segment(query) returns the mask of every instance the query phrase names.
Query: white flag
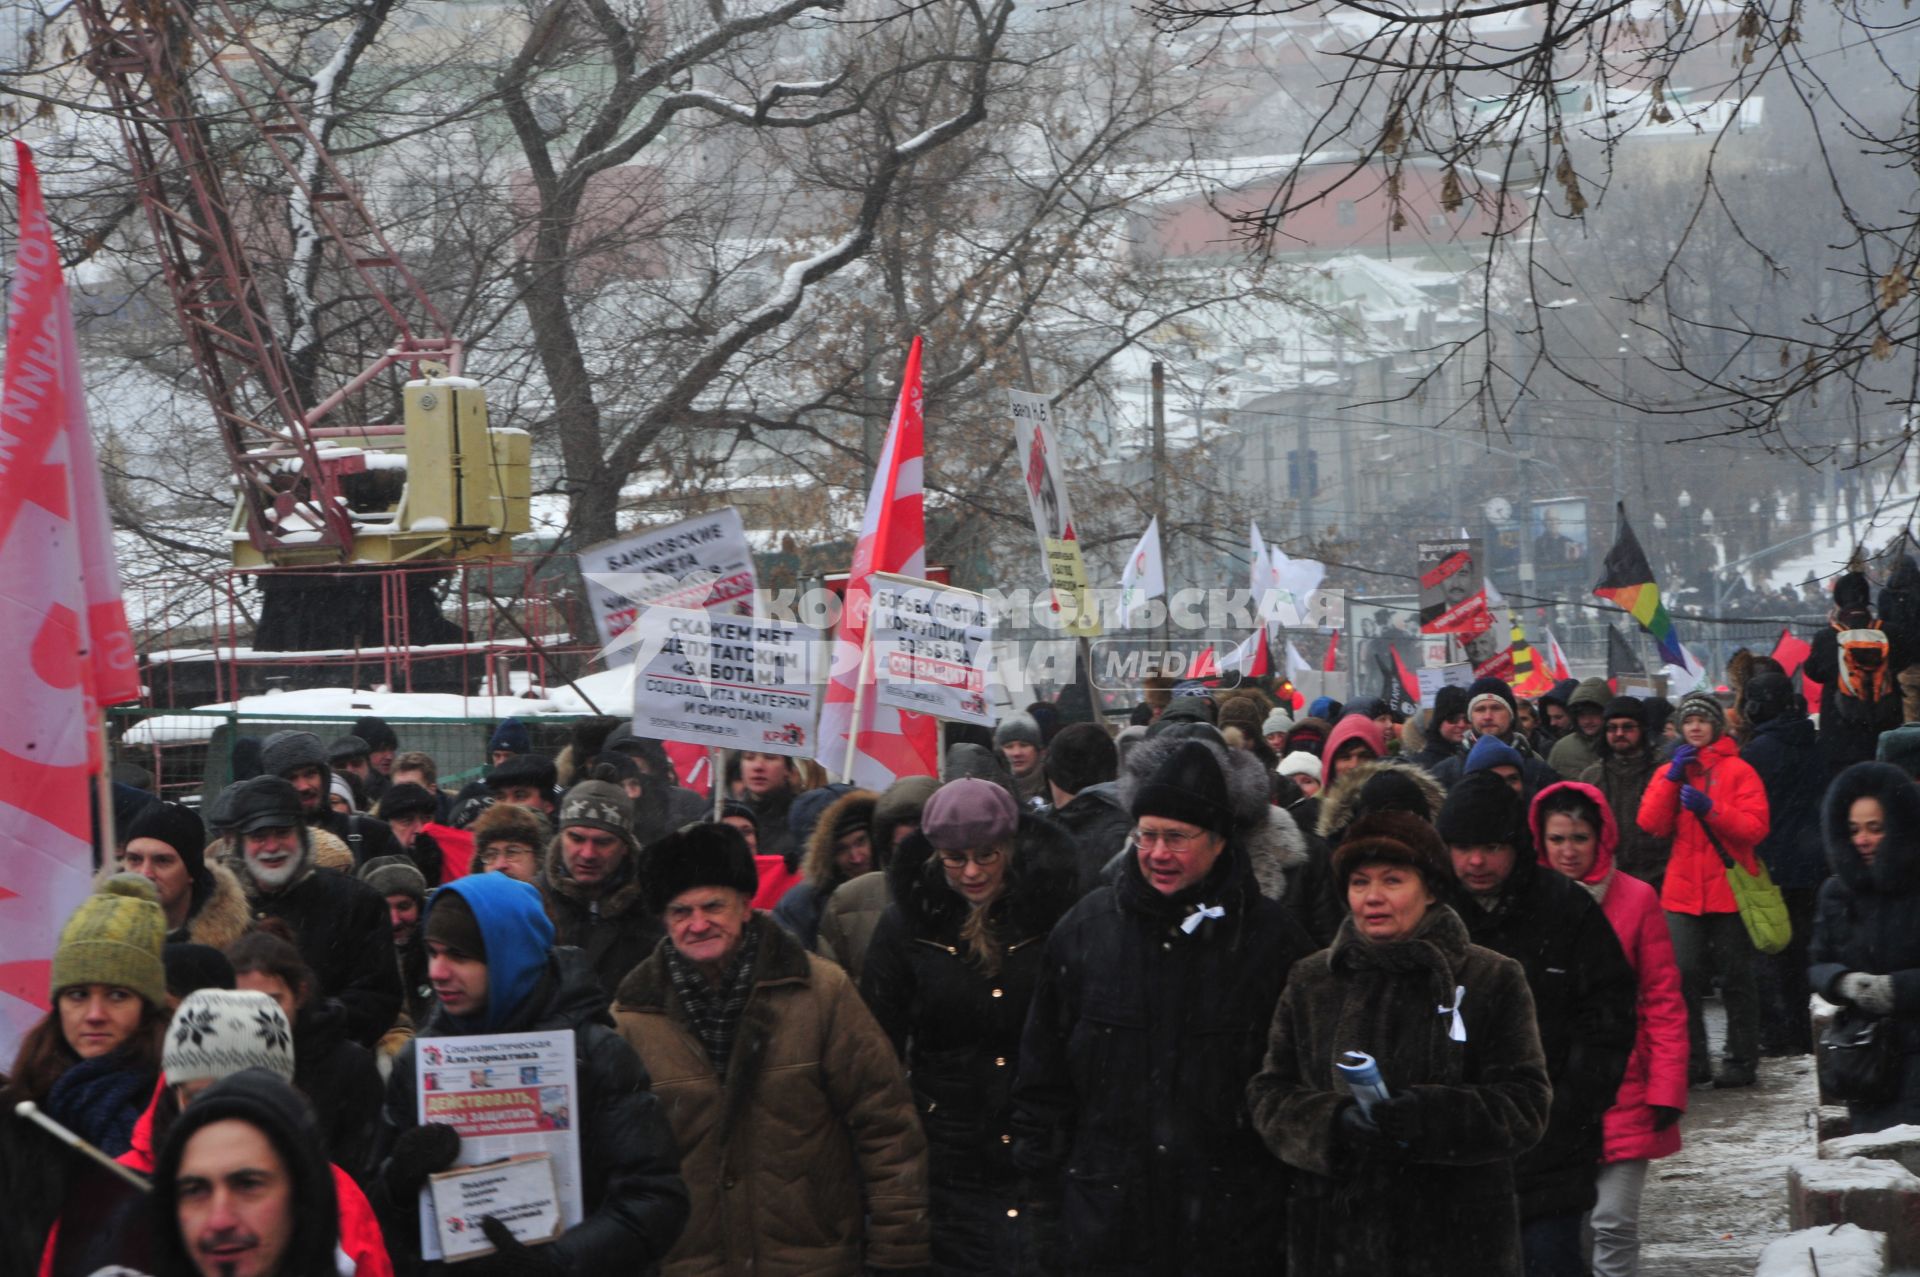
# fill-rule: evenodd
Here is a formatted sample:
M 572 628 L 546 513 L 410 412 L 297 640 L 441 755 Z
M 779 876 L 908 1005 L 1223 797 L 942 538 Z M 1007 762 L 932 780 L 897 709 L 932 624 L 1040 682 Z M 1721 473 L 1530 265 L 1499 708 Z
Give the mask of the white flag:
M 1667 664 L 1662 668 L 1669 680 L 1669 695 L 1676 700 L 1707 681 L 1705 667 L 1683 642 L 1680 646 L 1685 666 Z
M 1250 588 L 1256 607 L 1276 586 L 1274 566 L 1266 544 L 1255 520 L 1250 523 Z
M 1285 645 L 1286 672 L 1290 680 L 1299 675 L 1313 672 L 1313 668 L 1290 638 Z
M 1124 568 L 1121 580 L 1122 591 L 1119 612 L 1119 623 L 1122 628 L 1129 626 L 1132 613 L 1150 599 L 1165 596 L 1165 575 L 1156 516 L 1151 521 Z
M 1299 625 L 1304 623 L 1309 597 L 1320 588 L 1326 574 L 1325 564 L 1309 559 L 1289 557 L 1278 545 L 1270 545 L 1268 549 L 1272 584 L 1281 603 L 1291 605 L 1295 616 L 1271 618 L 1283 625 Z

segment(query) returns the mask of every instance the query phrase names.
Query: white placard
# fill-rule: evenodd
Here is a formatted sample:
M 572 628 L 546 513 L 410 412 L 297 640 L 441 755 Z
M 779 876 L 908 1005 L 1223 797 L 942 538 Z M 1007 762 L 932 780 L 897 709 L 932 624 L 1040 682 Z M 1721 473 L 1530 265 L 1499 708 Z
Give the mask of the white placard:
M 1469 687 L 1475 679 L 1472 663 L 1461 662 L 1420 668 L 1415 672 L 1420 694 L 1420 707 L 1432 709 L 1439 689 L 1444 686 Z
M 817 668 L 830 652 L 819 630 L 806 626 L 653 606 L 645 611 L 640 622 L 648 637 L 639 646 L 650 655 L 634 680 L 633 727 L 637 735 L 668 741 L 802 757 L 814 755 L 819 686 L 826 671 Z
M 416 1121 L 452 1126 L 462 1137 L 456 1167 L 467 1167 L 528 1153 L 547 1153 L 558 1195 L 563 1228 L 572 1228 L 584 1219 L 582 1180 L 577 1124 L 581 1116 L 575 1065 L 575 1035 L 573 1030 L 415 1039 Z M 430 1186 L 421 1188 L 419 1207 L 422 1257 L 441 1259 L 440 1234 Z
M 949 720 L 991 726 L 997 721 L 987 686 L 991 673 L 992 616 L 985 598 L 976 593 L 918 579 L 875 573 L 872 578 L 868 631 L 873 688 L 877 703 Z
M 552 1160 L 546 1153 L 525 1154 L 478 1166 L 459 1168 L 429 1176 L 428 1187 L 432 1198 L 443 1256 L 451 1263 L 495 1252 L 482 1227 L 482 1221 L 490 1215 L 504 1224 L 518 1241 L 530 1245 L 553 1240 L 564 1230 Z
M 1084 558 L 1070 506 L 1064 474 L 1064 459 L 1052 428 L 1052 406 L 1047 396 L 1009 389 L 1009 412 L 1014 424 L 1018 462 L 1052 590 L 1055 608 L 1071 614 L 1067 631 L 1079 637 L 1097 637 L 1101 632 L 1100 618 L 1090 596 Z
M 645 604 L 749 614 L 756 585 L 755 571 L 740 515 L 735 507 L 727 507 L 664 527 L 641 530 L 581 551 L 578 557 L 595 626 L 604 650 L 633 625 L 640 607 Z M 632 647 L 605 652 L 608 665 L 626 665 L 634 659 Z

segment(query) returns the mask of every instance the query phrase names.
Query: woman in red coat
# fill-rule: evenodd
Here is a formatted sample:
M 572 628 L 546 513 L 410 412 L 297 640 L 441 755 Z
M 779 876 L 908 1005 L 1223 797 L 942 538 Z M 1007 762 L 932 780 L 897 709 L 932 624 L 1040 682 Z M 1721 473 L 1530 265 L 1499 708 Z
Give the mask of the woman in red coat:
M 1682 1146 L 1678 1122 L 1687 1105 L 1689 1053 L 1686 1010 L 1667 922 L 1652 886 L 1615 870 L 1614 857 L 1619 835 L 1614 815 L 1599 789 L 1579 782 L 1561 782 L 1541 791 L 1532 804 L 1530 822 L 1540 862 L 1579 882 L 1597 899 L 1617 936 L 1638 983 L 1636 1043 L 1615 1102 L 1603 1117 L 1603 1163 L 1591 1220 L 1594 1239 L 1593 1270 L 1596 1277 L 1629 1277 L 1637 1270 L 1639 1205 L 1650 1161 L 1671 1155 Z
M 1651 776 L 1637 816 L 1641 829 L 1655 837 L 1672 837 L 1672 852 L 1661 895 L 1682 980 L 1689 1021 L 1690 1081 L 1726 1088 L 1753 1085 L 1758 1052 L 1759 1012 L 1753 948 L 1739 917 L 1722 854 L 1757 874 L 1756 848 L 1769 832 L 1769 811 L 1764 784 L 1727 735 L 1724 709 L 1710 693 L 1694 692 L 1683 698 L 1678 709 L 1681 740 L 1669 763 Z M 1721 1071 L 1713 1073 L 1701 1007 L 1702 996 L 1716 974 L 1721 984 L 1727 1016 L 1727 1031 Z

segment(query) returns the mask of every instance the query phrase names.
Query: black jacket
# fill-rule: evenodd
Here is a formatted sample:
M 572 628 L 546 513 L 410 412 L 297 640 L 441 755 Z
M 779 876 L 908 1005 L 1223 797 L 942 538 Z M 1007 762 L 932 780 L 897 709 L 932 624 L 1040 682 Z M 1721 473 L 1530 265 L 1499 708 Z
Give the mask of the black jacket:
M 1462 767 L 1469 748 L 1463 743 L 1449 743 L 1434 730 L 1429 735 L 1422 749 L 1402 756 L 1403 761 L 1419 766 L 1431 774 L 1450 759 L 1460 759 Z
M 1616 819 L 1620 841 L 1615 853 L 1616 866 L 1622 871 L 1660 889 L 1671 853 L 1672 838 L 1649 834 L 1639 825 L 1638 811 L 1650 778 L 1663 763 L 1651 748 L 1644 748 L 1624 757 L 1610 754 L 1583 771 L 1579 779 L 1600 789 Z
M 337 1001 L 325 998 L 301 1009 L 294 1023 L 295 1087 L 309 1099 L 330 1160 L 358 1180 L 364 1181 L 368 1172 L 385 1088 L 371 1052 L 348 1037 L 346 1013 Z
M 1541 1141 L 1516 1161 L 1515 1172 L 1522 1220 L 1592 1208 L 1602 1143 L 1601 1118 L 1615 1099 L 1636 1040 L 1638 981 L 1601 906 L 1579 884 L 1529 859 L 1524 848 L 1493 909 L 1484 908 L 1459 887 L 1450 902 L 1466 924 L 1473 943 L 1517 960 L 1525 971 L 1553 1093 L 1547 1129 Z
M 294 930 L 297 946 L 318 981 L 320 994 L 338 1000 L 346 1011 L 348 1036 L 369 1048 L 394 1025 L 401 1005 L 402 987 L 392 944 L 389 911 L 384 897 L 372 886 L 330 869 L 314 868 L 302 879 L 273 895 L 262 894 L 242 866 L 236 866 L 255 918 L 278 917 Z
M 1820 758 L 1814 726 L 1804 712 L 1759 723 L 1739 754 L 1758 774 L 1765 788 L 1771 822 L 1768 836 L 1757 846 L 1757 853 L 1777 885 L 1786 888 L 1816 888 L 1827 875 L 1826 858 L 1820 832 L 1820 805 L 1828 780 Z
M 689 1214 L 688 1194 L 679 1174 L 679 1157 L 670 1128 L 646 1072 L 632 1048 L 613 1030 L 608 1000 L 579 950 L 553 949 L 547 972 L 517 1019 L 500 1030 L 504 1033 L 567 1029 L 574 1030 L 584 1220 L 538 1251 L 573 1275 L 652 1272 L 678 1239 Z M 401 1049 L 387 1087 L 385 1115 L 387 1141 L 416 1126 L 416 1041 Z M 383 1226 L 398 1272 L 417 1266 L 419 1227 L 414 1201 L 388 1206 Z M 419 1031 L 422 1038 L 456 1034 L 438 1010 Z
M 1290 965 L 1313 947 L 1285 906 L 1260 896 L 1244 851 L 1231 844 L 1206 882 L 1170 898 L 1155 892 L 1129 857 L 1117 881 L 1082 898 L 1053 929 L 1023 1039 L 1014 1099 L 1017 1162 L 1036 1179 L 1036 1191 L 1059 1193 L 1062 1248 L 1074 1273 L 1224 1276 L 1276 1271 L 1283 1251 L 1286 1173 L 1250 1126 L 1245 1086 L 1260 1066 L 1268 1027 Z M 1182 921 L 1200 905 L 1223 907 L 1226 913 L 1185 932 Z
M 1901 768 L 1872 762 L 1848 769 L 1836 779 L 1828 792 L 1823 812 L 1827 852 L 1832 873 L 1820 890 L 1809 957 L 1811 987 L 1830 1001 L 1844 1003 L 1836 988 L 1841 977 L 1853 972 L 1893 976 L 1895 1040 L 1904 1053 L 1920 1052 L 1920 790 Z M 1871 866 L 1862 860 L 1847 831 L 1850 806 L 1862 796 L 1880 800 L 1885 820 L 1883 839 Z M 1914 1112 L 1920 1115 L 1920 1096 L 1906 1097 Z
M 329 808 L 321 815 L 308 817 L 310 827 L 325 829 L 341 839 L 353 854 L 356 867 L 365 864 L 368 860 L 388 855 L 403 856 L 407 854 L 386 822 L 367 814 L 335 812 Z M 429 887 L 439 884 L 438 874 L 428 877 Z
M 1003 892 L 989 907 L 989 921 L 1003 951 L 997 971 L 989 975 L 975 963 L 960 933 L 972 910 L 947 884 L 939 859 L 925 836 L 917 832 L 903 841 L 886 870 L 895 902 L 883 912 L 868 950 L 861 991 L 875 1017 L 907 1064 L 913 1095 L 928 1140 L 931 1176 L 942 1183 L 1008 1182 L 1017 1178 L 1009 1144 L 1012 1090 L 1022 1034 L 1049 931 L 1079 896 L 1077 846 L 1066 830 L 1038 815 L 1022 814 Z M 984 1273 L 993 1267 L 993 1257 L 987 1254 L 961 1266 Z
M 595 974 L 609 1004 L 625 975 L 648 957 L 665 934 L 663 923 L 647 909 L 639 868 L 644 852 L 630 849 L 607 886 L 593 894 L 572 879 L 566 869 L 560 836 L 549 844 L 544 874 L 539 884 L 548 916 L 555 926 L 555 945 L 580 949 Z
M 1837 631 L 1831 623 L 1814 635 L 1803 669 L 1804 677 L 1823 686 L 1818 741 L 1830 777 L 1856 762 L 1873 760 L 1880 733 L 1902 725 L 1902 696 L 1897 682 L 1889 676 L 1886 692 L 1872 706 L 1839 690 L 1840 656 Z M 1903 637 L 1887 627 L 1890 668 L 1897 672 L 1904 647 Z
M 1052 819 L 1072 836 L 1079 850 L 1080 892 L 1084 894 L 1099 886 L 1106 863 L 1126 844 L 1133 822 L 1132 817 L 1120 800 L 1118 781 L 1089 786 L 1077 793 L 1065 803 L 1053 809 Z

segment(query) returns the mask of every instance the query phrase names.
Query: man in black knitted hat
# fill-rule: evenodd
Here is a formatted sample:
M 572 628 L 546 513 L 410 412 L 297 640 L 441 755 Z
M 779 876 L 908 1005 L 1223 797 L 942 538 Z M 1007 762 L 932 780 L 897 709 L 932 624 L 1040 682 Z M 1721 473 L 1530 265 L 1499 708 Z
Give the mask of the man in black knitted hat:
M 120 863 L 121 870 L 143 876 L 153 883 L 166 919 L 170 943 L 194 942 L 224 949 L 248 929 L 252 920 L 241 883 L 227 867 L 205 859 L 206 832 L 198 814 L 183 805 L 156 801 L 143 808 L 123 832 L 125 841 Z

